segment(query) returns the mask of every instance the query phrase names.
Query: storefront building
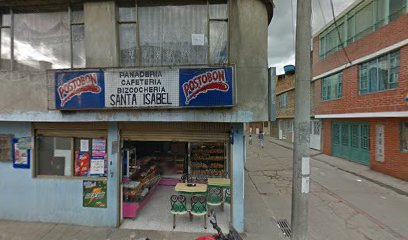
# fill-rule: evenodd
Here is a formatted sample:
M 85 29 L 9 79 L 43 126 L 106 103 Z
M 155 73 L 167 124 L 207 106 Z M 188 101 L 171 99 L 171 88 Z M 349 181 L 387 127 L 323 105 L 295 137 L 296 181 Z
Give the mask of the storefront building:
M 347 160 L 368 166 L 372 169 L 397 178 L 408 180 L 408 141 L 408 105 L 406 99 L 408 84 L 408 29 L 406 28 L 408 20 L 408 10 L 406 1 L 391 1 L 368 0 L 357 1 L 337 17 L 337 25 L 341 38 L 339 39 L 336 27 L 333 23 L 329 24 L 316 34 L 313 39 L 313 61 L 314 109 L 316 118 L 322 119 L 322 147 L 323 153 L 343 158 Z
M 128 218 L 138 220 L 138 213 L 156 201 L 164 219 L 171 219 L 169 200 L 175 185 L 183 174 L 229 177 L 231 198 L 226 224 L 230 224 L 239 232 L 244 232 L 244 167 L 245 155 L 244 122 L 268 121 L 267 91 L 268 79 L 267 56 L 267 27 L 272 18 L 273 1 L 251 0 L 229 1 L 224 0 L 194 1 L 139 1 L 50 1 L 34 2 L 8 1 L 0 4 L 1 14 L 0 129 L 0 206 L 0 219 L 53 222 L 98 226 L 123 226 Z

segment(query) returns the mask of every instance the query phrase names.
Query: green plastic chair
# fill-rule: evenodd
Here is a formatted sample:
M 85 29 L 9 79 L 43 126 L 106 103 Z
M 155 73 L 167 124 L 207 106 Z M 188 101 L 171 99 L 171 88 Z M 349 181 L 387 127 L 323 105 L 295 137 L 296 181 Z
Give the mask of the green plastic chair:
M 171 207 L 170 211 L 172 215 L 173 213 L 173 229 L 175 229 L 176 225 L 176 215 L 181 215 L 186 214 L 188 213 L 186 201 L 186 197 L 182 195 L 172 195 L 170 198 Z
M 225 190 L 225 195 L 224 202 L 228 204 L 231 204 L 231 189 L 230 187 L 226 187 Z
M 191 204 L 190 217 L 192 221 L 192 216 L 203 216 L 204 218 L 204 228 L 207 229 L 207 212 L 208 214 L 207 205 L 207 201 L 206 196 L 192 196 L 191 199 Z
M 223 193 L 223 189 L 220 187 L 210 186 L 208 187 L 207 198 L 207 204 L 211 207 L 221 206 L 222 208 L 222 210 L 224 210 Z

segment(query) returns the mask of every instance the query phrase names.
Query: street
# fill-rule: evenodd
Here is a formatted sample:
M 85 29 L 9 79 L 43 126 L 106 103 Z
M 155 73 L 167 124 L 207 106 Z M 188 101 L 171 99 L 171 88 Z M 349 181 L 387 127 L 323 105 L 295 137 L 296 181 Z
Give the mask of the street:
M 377 240 L 384 239 L 408 239 L 408 207 L 408 197 L 359 177 L 312 158 L 311 163 L 311 182 L 309 198 L 309 239 L 342 239 L 373 239 Z M 246 190 L 246 219 L 248 239 L 270 239 L 271 232 L 276 233 L 271 227 L 267 228 L 271 221 L 287 219 L 290 223 L 292 167 L 292 150 L 272 143 L 270 137 L 266 137 L 265 146 L 262 150 L 256 141 L 247 147 L 246 178 L 246 187 L 251 184 L 254 191 Z M 252 209 L 263 208 L 264 215 L 252 216 Z M 262 201 L 256 204 L 250 200 L 255 193 Z

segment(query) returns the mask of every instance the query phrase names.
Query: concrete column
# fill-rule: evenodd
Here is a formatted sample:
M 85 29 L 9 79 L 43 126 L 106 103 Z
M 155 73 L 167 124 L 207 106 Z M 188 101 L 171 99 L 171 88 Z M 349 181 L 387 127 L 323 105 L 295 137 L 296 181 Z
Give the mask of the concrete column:
M 115 67 L 119 65 L 119 59 L 116 16 L 116 6 L 114 1 L 102 2 L 92 2 L 84 2 L 84 14 L 85 36 L 85 42 L 86 64 L 87 67 Z
M 232 224 L 235 229 L 239 232 L 244 232 L 244 174 L 245 152 L 244 127 L 244 123 L 238 123 L 233 125 L 234 137 L 234 142 L 232 148 L 233 163 L 232 164 Z
M 119 179 L 120 175 L 119 170 L 119 163 L 120 153 L 119 149 L 120 145 L 120 140 L 118 124 L 117 122 L 109 122 L 108 129 L 108 137 L 107 141 L 108 149 L 108 194 L 107 198 L 109 211 L 108 218 L 109 225 L 114 226 L 119 226 L 119 199 L 118 195 L 120 191 L 119 186 Z

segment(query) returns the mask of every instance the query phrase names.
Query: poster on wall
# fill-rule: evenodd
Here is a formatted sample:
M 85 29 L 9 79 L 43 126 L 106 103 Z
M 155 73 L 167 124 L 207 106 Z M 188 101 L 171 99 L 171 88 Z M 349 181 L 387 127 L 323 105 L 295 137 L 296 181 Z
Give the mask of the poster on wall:
M 83 207 L 100 208 L 107 208 L 107 181 L 105 180 L 97 181 L 87 180 L 83 180 Z
M 1 134 L 0 135 L 0 161 L 11 161 L 12 159 L 12 149 L 13 135 Z
M 380 162 L 384 162 L 384 125 L 377 124 L 379 125 L 376 125 L 376 161 Z
M 103 157 L 92 157 L 91 160 L 90 165 L 90 169 L 89 174 L 92 176 L 104 176 L 105 174 L 105 158 Z
M 16 168 L 30 168 L 30 158 L 32 145 L 31 142 L 31 137 L 24 137 L 20 138 L 14 138 L 13 141 L 13 167 Z
M 105 157 L 106 151 L 106 140 L 104 139 L 92 139 L 92 157 Z
M 88 152 L 84 152 L 76 151 L 75 154 L 75 176 L 88 176 L 90 168 L 90 161 L 91 157 L 89 153 Z

